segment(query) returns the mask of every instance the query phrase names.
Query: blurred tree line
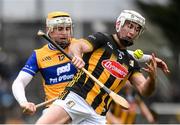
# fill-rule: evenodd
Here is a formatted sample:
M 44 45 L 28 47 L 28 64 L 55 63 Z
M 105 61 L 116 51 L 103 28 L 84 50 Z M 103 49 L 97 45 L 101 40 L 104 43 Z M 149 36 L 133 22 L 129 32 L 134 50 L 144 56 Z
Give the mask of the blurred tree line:
M 179 15 L 180 9 L 180 1 L 178 0 L 170 0 L 168 5 L 166 6 L 158 4 L 147 4 L 140 0 L 136 0 L 138 6 L 142 11 L 143 9 L 144 14 L 146 14 L 149 19 L 148 20 L 155 24 L 157 24 L 162 30 L 162 31 L 170 43 L 169 44 L 171 49 L 173 53 L 174 59 L 173 68 L 171 72 L 171 80 L 174 80 L 175 83 L 178 84 L 180 80 L 179 73 L 180 75 L 180 13 Z

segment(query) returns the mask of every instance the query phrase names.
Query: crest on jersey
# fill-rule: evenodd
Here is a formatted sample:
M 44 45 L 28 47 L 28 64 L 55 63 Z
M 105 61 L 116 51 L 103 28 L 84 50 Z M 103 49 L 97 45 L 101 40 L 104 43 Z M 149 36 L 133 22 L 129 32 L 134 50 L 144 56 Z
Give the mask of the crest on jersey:
M 116 61 L 107 60 L 103 60 L 101 64 L 102 64 L 103 67 L 107 70 L 108 70 L 108 72 L 112 75 L 117 78 L 122 79 L 128 74 L 128 70 L 122 65 L 118 62 Z

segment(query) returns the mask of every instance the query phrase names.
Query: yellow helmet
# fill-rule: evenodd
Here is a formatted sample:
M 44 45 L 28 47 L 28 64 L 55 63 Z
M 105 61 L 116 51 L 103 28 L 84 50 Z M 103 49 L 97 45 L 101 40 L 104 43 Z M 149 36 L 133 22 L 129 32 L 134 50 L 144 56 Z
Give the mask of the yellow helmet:
M 66 16 L 64 17 L 70 17 L 70 15 L 68 13 L 60 11 L 56 11 L 48 13 L 48 15 L 47 19 L 52 19 L 53 18 Z
M 47 17 L 46 22 L 46 26 L 49 28 L 53 28 L 55 26 L 62 25 L 60 24 L 66 25 L 68 25 L 72 26 L 72 20 L 69 14 L 65 12 L 59 11 L 53 11 L 55 12 L 50 12 Z
M 55 27 L 56 28 L 60 26 L 65 27 L 71 27 L 71 31 L 70 36 L 68 39 L 69 40 L 62 41 L 59 43 L 58 43 L 62 48 L 66 48 L 70 43 L 71 39 L 73 35 L 73 31 L 72 26 L 73 28 L 72 20 L 69 14 L 65 12 L 59 11 L 53 11 L 55 12 L 50 12 L 47 17 L 46 20 L 46 27 L 48 28 L 47 33 L 49 36 L 49 33 L 53 31 Z

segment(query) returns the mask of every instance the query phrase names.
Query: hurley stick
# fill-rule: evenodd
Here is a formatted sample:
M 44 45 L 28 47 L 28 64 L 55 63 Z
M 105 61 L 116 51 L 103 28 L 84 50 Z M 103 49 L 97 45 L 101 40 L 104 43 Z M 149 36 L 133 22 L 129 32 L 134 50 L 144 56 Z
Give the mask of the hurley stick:
M 129 108 L 129 104 L 126 99 L 125 99 L 121 96 L 115 93 L 108 88 L 102 83 L 98 80 L 90 73 L 84 68 L 80 69 L 83 71 L 96 83 L 103 89 L 105 90 L 105 92 L 109 94 L 109 95 L 114 101 L 115 102 L 120 105 L 124 108 L 127 109 Z M 72 60 L 72 57 L 65 52 L 63 48 L 61 48 L 58 44 L 48 37 L 45 33 L 40 30 L 37 34 L 39 35 L 37 36 L 40 36 L 44 38 L 60 51 L 67 57 L 71 60 Z

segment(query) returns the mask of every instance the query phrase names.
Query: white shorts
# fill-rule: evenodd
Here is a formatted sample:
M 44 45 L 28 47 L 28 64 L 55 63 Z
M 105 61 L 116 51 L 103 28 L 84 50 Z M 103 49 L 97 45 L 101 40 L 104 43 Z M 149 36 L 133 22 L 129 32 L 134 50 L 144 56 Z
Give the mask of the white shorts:
M 70 116 L 72 120 L 72 124 L 106 124 L 106 117 L 104 116 L 100 116 L 102 115 L 97 114 L 93 108 L 87 104 L 85 100 L 77 94 L 71 91 L 67 96 L 65 100 L 58 99 L 52 103 L 54 104 L 52 105 L 57 105 L 63 107 Z

